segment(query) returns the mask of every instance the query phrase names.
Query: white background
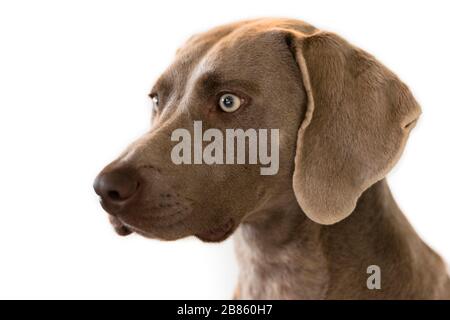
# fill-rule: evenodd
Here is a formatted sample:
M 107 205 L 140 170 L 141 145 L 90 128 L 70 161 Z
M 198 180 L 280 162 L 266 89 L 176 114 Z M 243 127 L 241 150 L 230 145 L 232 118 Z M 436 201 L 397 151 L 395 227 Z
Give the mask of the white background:
M 450 65 L 448 1 L 342 1 L 226 1 L 1 1 L 0 9 L 0 298 L 230 298 L 237 275 L 231 240 L 219 245 L 204 244 L 194 238 L 167 243 L 134 237 L 121 238 L 115 235 L 91 187 L 97 172 L 117 155 L 130 142 L 148 129 L 150 104 L 147 94 L 154 80 L 170 62 L 177 47 L 192 34 L 226 22 L 250 17 L 281 16 L 303 19 L 321 28 L 336 32 L 374 55 L 403 79 L 410 87 L 423 108 L 423 116 L 412 134 L 403 157 L 389 178 L 396 199 L 420 235 L 450 262 L 450 150 L 450 107 L 448 102 Z

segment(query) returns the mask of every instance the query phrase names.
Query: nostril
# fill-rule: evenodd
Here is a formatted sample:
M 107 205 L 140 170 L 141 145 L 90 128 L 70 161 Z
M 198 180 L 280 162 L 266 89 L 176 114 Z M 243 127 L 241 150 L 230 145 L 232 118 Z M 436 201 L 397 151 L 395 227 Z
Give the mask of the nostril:
M 109 191 L 108 193 L 108 197 L 113 200 L 121 200 L 121 196 L 120 196 L 119 192 L 115 191 Z
M 121 170 L 119 171 L 113 171 L 100 174 L 96 179 L 94 186 L 95 191 L 99 195 L 105 200 L 116 202 L 128 200 L 130 198 L 135 194 L 139 187 L 139 182 L 137 176 L 135 172 L 130 170 Z

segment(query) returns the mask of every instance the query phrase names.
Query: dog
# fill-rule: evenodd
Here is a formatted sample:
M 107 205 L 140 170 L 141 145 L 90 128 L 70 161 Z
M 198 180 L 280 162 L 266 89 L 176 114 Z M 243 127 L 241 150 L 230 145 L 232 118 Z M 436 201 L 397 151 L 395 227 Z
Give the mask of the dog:
M 150 94 L 153 104 L 151 130 L 129 146 L 117 159 L 103 169 L 94 182 L 94 187 L 118 234 L 125 235 L 134 232 L 149 238 L 174 240 L 192 235 L 206 242 L 220 242 L 233 234 L 240 271 L 234 299 L 450 299 L 450 281 L 444 261 L 420 239 L 396 204 L 385 178 L 400 157 L 410 132 L 421 114 L 421 109 L 405 84 L 372 56 L 333 33 L 323 31 L 299 20 L 265 18 L 228 24 L 191 37 L 177 52 L 175 60 L 156 82 Z M 229 128 L 258 128 L 279 129 L 279 170 L 274 175 L 260 175 L 260 167 L 250 164 L 175 164 L 171 156 L 174 147 L 173 132 L 180 128 L 192 134 L 194 121 L 201 121 L 204 129 L 217 129 L 223 133 Z

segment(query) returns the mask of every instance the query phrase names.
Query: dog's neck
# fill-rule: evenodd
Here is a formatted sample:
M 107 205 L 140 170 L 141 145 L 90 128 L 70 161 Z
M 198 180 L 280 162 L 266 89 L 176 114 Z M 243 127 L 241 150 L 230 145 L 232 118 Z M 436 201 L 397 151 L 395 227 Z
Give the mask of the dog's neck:
M 414 287 L 401 290 L 399 288 L 416 276 L 422 276 L 430 281 L 429 294 L 440 295 L 432 292 L 434 283 L 440 281 L 445 283 L 445 276 L 426 274 L 430 265 L 439 264 L 439 258 L 421 241 L 398 208 L 389 190 L 387 183 L 383 180 L 369 188 L 361 197 L 354 212 L 347 218 L 333 226 L 323 226 L 315 223 L 308 219 L 295 202 L 295 198 L 283 203 L 282 208 L 278 205 L 253 215 L 249 221 L 242 223 L 235 236 L 235 241 L 240 273 L 237 298 L 262 298 L 326 299 L 341 298 L 380 298 L 387 297 L 396 298 L 421 297 L 424 286 L 420 286 L 420 292 L 416 292 Z M 382 275 L 382 290 L 367 288 L 367 268 L 371 265 L 376 265 L 380 267 Z
M 284 204 L 281 209 L 276 203 L 272 208 L 252 214 L 251 221 L 243 222 L 235 234 L 235 245 L 240 271 L 238 291 L 237 295 L 241 298 L 263 299 L 268 298 L 282 298 L 310 299 L 321 298 L 326 294 L 329 278 L 326 259 L 320 238 L 322 233 L 319 225 L 309 222 L 296 203 L 295 198 L 290 201 L 283 200 Z

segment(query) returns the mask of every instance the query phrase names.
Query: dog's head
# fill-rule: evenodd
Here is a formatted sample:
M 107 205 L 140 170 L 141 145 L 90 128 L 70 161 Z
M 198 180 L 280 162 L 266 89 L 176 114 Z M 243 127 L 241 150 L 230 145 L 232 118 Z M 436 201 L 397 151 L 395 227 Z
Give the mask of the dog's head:
M 359 196 L 370 186 L 385 176 L 398 160 L 410 131 L 420 114 L 420 109 L 405 85 L 371 56 L 334 34 L 320 31 L 311 26 L 297 20 L 261 19 L 223 26 L 193 37 L 177 52 L 175 60 L 154 85 L 150 95 L 154 103 L 151 130 L 132 144 L 123 154 L 100 173 L 94 186 L 118 231 L 125 234 L 130 230 L 147 236 L 169 240 L 194 235 L 205 241 L 219 241 L 225 239 L 242 222 L 287 199 L 295 200 L 309 218 L 321 224 L 333 224 L 348 216 L 354 209 Z M 271 174 L 261 175 L 261 167 L 250 161 L 250 136 L 244 165 L 238 161 L 239 152 L 228 146 L 226 131 L 234 128 L 255 129 L 259 148 L 269 145 L 268 154 L 279 151 L 278 165 Z M 278 130 L 278 138 L 271 141 L 270 131 Z M 204 154 L 214 155 L 215 162 L 205 159 Z M 191 148 L 180 148 L 181 140 Z

